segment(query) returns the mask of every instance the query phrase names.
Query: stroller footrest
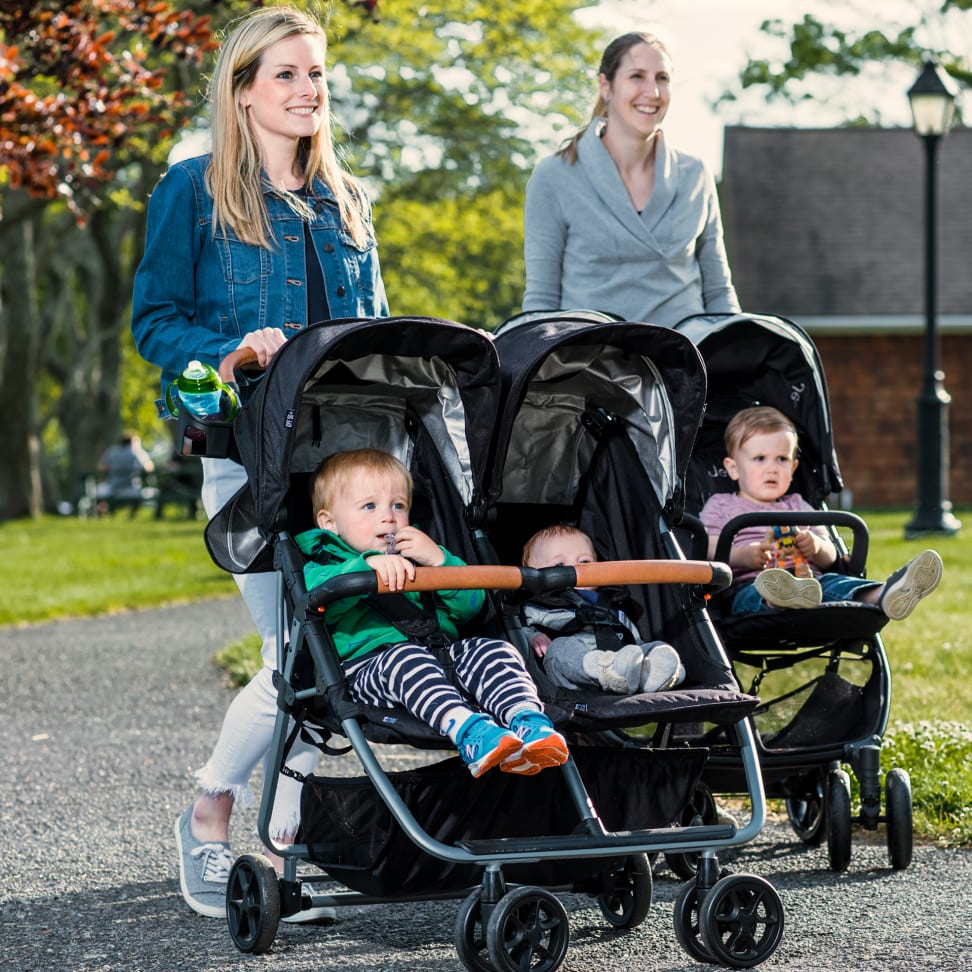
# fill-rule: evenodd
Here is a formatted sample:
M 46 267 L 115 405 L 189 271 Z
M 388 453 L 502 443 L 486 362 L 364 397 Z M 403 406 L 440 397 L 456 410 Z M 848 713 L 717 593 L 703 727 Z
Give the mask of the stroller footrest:
M 650 847 L 669 848 L 682 843 L 702 841 L 729 841 L 736 835 L 736 828 L 731 825 L 714 825 L 683 828 L 661 828 L 648 830 L 619 832 L 600 835 L 580 834 L 572 835 L 460 840 L 456 845 L 478 856 L 498 856 L 534 852 L 542 854 L 554 851 L 590 851 L 595 848 L 625 850 Z

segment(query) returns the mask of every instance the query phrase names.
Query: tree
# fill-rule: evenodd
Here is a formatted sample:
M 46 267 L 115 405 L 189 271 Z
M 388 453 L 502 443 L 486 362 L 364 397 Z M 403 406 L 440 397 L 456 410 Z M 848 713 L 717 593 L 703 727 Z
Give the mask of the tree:
M 139 184 L 146 160 L 159 171 L 161 159 L 153 160 L 152 148 L 166 142 L 188 118 L 194 104 L 186 81 L 170 83 L 170 75 L 197 65 L 213 44 L 208 18 L 163 2 L 135 4 L 124 0 L 90 0 L 66 5 L 49 0 L 27 3 L 0 2 L 0 142 L 4 147 L 0 169 L 0 243 L 11 258 L 4 261 L 0 283 L 0 412 L 8 418 L 4 464 L 0 465 L 0 519 L 39 513 L 42 506 L 43 456 L 41 430 L 47 417 L 40 413 L 41 390 L 53 380 L 62 393 L 55 397 L 69 442 L 82 444 L 79 425 L 101 426 L 94 439 L 102 439 L 118 413 L 118 341 L 130 276 L 124 260 L 133 250 L 125 241 L 138 210 L 106 202 L 108 185 L 116 194 Z
M 904 107 L 904 89 L 917 75 L 923 61 L 932 56 L 954 79 L 967 86 L 972 84 L 972 67 L 965 54 L 972 0 L 925 0 L 903 8 L 904 21 L 894 19 L 895 8 L 890 6 L 882 12 L 883 25 L 879 30 L 869 26 L 874 20 L 868 17 L 866 26 L 839 26 L 808 13 L 792 25 L 778 19 L 764 21 L 760 31 L 779 42 L 780 57 L 751 58 L 740 75 L 738 90 L 725 93 L 719 103 L 741 102 L 746 92 L 760 95 L 768 102 L 782 102 L 797 109 L 803 103 L 812 104 L 817 111 L 824 100 L 843 113 L 846 123 L 882 124 L 881 98 L 866 95 L 863 81 L 888 88 L 888 70 L 896 64 L 902 71 L 902 82 L 892 89 L 902 93 L 897 102 Z M 853 23 L 857 19 L 854 7 L 834 4 L 834 20 Z M 821 98 L 822 84 L 829 83 L 826 98 Z
M 92 466 L 135 406 L 122 398 L 122 362 L 131 351 L 127 305 L 144 235 L 144 203 L 183 127 L 199 112 L 201 72 L 208 68 L 214 30 L 259 3 L 152 0 L 88 0 L 65 5 L 51 0 L 23 4 L 0 0 L 0 143 L 14 146 L 0 157 L 0 244 L 23 255 L 20 267 L 6 260 L 0 274 L 0 411 L 14 420 L 0 472 L 0 519 L 34 514 L 55 501 L 54 478 L 71 481 Z M 353 170 L 363 177 L 376 204 L 376 228 L 393 313 L 450 317 L 474 325 L 493 326 L 518 308 L 522 292 L 522 194 L 541 139 L 547 146 L 557 129 L 580 123 L 593 96 L 593 63 L 601 42 L 571 17 L 585 0 L 512 0 L 500 5 L 474 0 L 458 6 L 450 0 L 333 0 L 329 34 L 329 81 L 340 140 Z M 155 393 L 158 370 L 143 366 L 141 408 Z

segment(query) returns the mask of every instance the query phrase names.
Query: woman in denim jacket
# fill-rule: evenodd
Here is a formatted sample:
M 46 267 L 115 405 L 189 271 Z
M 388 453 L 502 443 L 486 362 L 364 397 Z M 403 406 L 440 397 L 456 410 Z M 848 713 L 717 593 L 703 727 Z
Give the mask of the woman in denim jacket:
M 224 41 L 210 83 L 212 153 L 171 165 L 149 200 L 145 251 L 134 282 L 132 329 L 140 354 L 161 369 L 164 387 L 194 358 L 215 366 L 235 347 L 252 347 L 262 368 L 290 335 L 316 321 L 342 317 L 380 317 L 388 314 L 366 194 L 335 159 L 325 76 L 326 38 L 319 23 L 289 6 L 260 9 L 240 19 Z M 232 700 L 210 760 L 196 773 L 200 793 L 175 824 L 183 896 L 195 912 L 223 916 L 226 883 L 232 862 L 228 839 L 230 814 L 236 800 L 250 801 L 249 777 L 269 749 L 277 710 L 271 672 L 276 666 L 276 581 L 272 574 L 234 575 L 262 640 L 263 669 Z M 203 459 L 203 504 L 212 517 L 247 481 L 244 467 L 230 459 Z M 299 820 L 299 783 L 281 776 L 270 826 L 271 837 L 280 843 L 291 842 Z M 288 764 L 303 775 L 314 771 L 318 753 L 314 747 L 297 741 Z M 324 918 L 319 909 L 300 914 L 304 921 Z

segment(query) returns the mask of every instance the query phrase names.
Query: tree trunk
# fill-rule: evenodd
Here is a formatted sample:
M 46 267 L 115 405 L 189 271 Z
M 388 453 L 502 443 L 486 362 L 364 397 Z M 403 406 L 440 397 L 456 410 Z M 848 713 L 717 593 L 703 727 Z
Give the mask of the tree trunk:
M 36 279 L 34 253 L 34 223 L 29 220 L 13 220 L 3 233 L 5 254 L 0 280 L 0 413 L 3 417 L 4 437 L 3 449 L 4 461 L 0 463 L 0 521 L 29 516 L 39 516 L 42 509 L 42 492 L 39 460 L 40 446 L 37 418 L 37 396 L 39 337 L 36 301 Z

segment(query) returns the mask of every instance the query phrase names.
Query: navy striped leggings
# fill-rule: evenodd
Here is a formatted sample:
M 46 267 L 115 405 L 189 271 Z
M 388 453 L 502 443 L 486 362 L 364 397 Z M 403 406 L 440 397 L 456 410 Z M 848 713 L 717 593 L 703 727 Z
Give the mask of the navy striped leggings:
M 507 641 L 473 636 L 453 643 L 444 649 L 452 660 L 454 681 L 450 680 L 441 663 L 427 647 L 408 643 L 393 644 L 364 658 L 347 662 L 343 665 L 352 697 L 364 703 L 384 708 L 402 707 L 441 733 L 444 714 L 452 707 L 460 705 L 468 707 L 470 698 L 503 725 L 508 725 L 513 714 L 528 703 L 530 708 L 542 709 L 535 686 L 519 653 Z

